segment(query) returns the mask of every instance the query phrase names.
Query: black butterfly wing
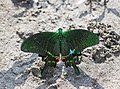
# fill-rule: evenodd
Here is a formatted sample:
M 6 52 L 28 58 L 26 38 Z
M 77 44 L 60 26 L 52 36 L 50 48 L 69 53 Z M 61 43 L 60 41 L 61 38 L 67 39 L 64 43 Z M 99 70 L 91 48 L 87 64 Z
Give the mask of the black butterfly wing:
M 84 49 L 91 46 L 95 45 L 99 43 L 99 37 L 95 34 L 89 31 L 80 29 L 75 29 L 77 30 L 72 30 L 64 32 L 63 35 L 64 39 L 63 37 L 62 50 L 62 55 L 67 55 L 70 51 L 71 48 L 73 50 L 74 48 L 76 53 L 80 51 L 84 51 L 82 50 Z
M 59 55 L 60 50 L 59 49 L 59 42 L 58 33 L 54 32 L 41 32 L 43 33 L 38 33 L 33 35 L 29 37 L 25 40 L 24 41 L 21 46 L 21 50 L 25 52 L 37 53 L 41 55 L 41 56 L 45 56 L 48 55 L 46 51 L 48 51 L 55 55 Z

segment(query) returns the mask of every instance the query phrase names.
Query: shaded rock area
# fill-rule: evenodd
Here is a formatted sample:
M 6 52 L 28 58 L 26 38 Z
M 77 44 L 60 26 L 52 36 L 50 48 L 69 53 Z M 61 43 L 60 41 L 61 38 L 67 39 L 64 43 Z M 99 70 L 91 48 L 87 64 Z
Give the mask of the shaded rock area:
M 0 89 L 120 89 L 120 8 L 120 0 L 0 0 Z M 62 76 L 62 66 L 58 66 L 55 68 L 49 67 L 47 71 L 46 77 L 42 78 L 40 72 L 44 65 L 44 63 L 38 55 L 38 54 L 22 52 L 20 48 L 23 40 L 32 35 L 39 32 L 50 32 L 57 31 L 59 27 L 63 27 L 63 31 L 69 30 L 80 29 L 85 29 L 96 33 L 99 37 L 100 42 L 96 45 L 85 49 L 81 52 L 83 54 L 79 57 L 80 59 L 80 64 L 76 65 L 80 68 L 80 75 L 76 76 L 72 67 L 65 68 L 67 73 Z

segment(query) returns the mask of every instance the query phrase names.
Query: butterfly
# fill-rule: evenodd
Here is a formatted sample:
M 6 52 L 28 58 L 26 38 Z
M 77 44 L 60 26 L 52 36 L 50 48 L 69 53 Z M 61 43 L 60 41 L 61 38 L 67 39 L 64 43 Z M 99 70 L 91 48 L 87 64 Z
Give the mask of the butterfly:
M 43 61 L 45 61 L 45 65 L 41 72 L 41 74 L 44 74 L 44 70 L 46 70 L 48 66 L 52 66 L 56 67 L 57 63 L 62 60 L 65 64 L 66 67 L 71 66 L 74 68 L 76 74 L 79 75 L 80 73 L 80 72 L 77 66 L 76 67 L 76 62 L 78 62 L 79 58 L 77 57 L 81 55 L 81 50 L 82 52 L 85 48 L 98 44 L 99 42 L 99 37 L 95 34 L 89 31 L 82 29 L 69 30 L 64 32 L 62 28 L 60 28 L 59 27 L 58 32 L 43 32 L 35 34 L 31 36 L 24 40 L 21 46 L 21 50 L 25 52 L 37 53 L 38 54 L 41 56 Z

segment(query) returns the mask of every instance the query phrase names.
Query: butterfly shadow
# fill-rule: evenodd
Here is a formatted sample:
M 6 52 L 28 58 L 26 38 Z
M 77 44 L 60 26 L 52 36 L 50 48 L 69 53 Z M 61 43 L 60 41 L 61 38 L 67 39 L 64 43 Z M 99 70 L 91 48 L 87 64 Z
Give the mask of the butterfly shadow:
M 23 85 L 25 82 L 25 81 L 29 76 L 29 72 L 25 70 L 27 69 L 25 68 L 30 68 L 35 60 L 36 60 L 36 54 L 33 54 L 31 57 L 25 60 L 20 61 L 16 61 L 11 68 L 6 71 L 6 70 L 1 71 L 0 74 L 0 89 L 4 89 L 2 88 L 7 89 L 13 89 L 17 86 Z
M 80 75 L 75 77 L 74 74 L 72 77 L 71 75 L 66 78 L 72 85 L 78 89 L 80 89 L 81 85 L 82 86 L 89 88 L 91 87 L 93 89 L 103 89 L 105 88 L 101 86 L 97 81 L 97 79 L 91 77 L 87 74 L 81 69 L 80 70 Z M 69 77 L 70 77 L 70 78 L 69 79 Z
M 62 71 L 60 70 L 62 70 L 62 66 L 60 67 L 56 66 L 55 68 L 51 67 L 47 70 L 49 70 L 47 74 L 46 76 L 45 74 L 45 77 L 40 78 L 45 80 L 45 82 L 41 85 L 36 88 L 37 89 L 57 89 L 56 83 L 56 79 L 57 80 L 61 78 Z M 51 70 L 52 70 L 52 71 L 51 72 Z
M 81 85 L 82 86 L 89 88 L 92 87 L 92 89 L 104 89 L 97 81 L 96 79 L 92 78 L 88 75 L 82 70 L 80 68 L 80 74 L 81 75 L 77 76 L 74 74 L 73 73 L 75 72 L 71 71 L 74 69 L 70 68 L 69 68 L 68 72 L 69 71 L 67 76 L 65 78 L 61 78 L 60 76 L 55 77 L 57 76 L 52 77 L 47 80 L 46 81 L 44 84 L 36 88 L 37 89 L 44 89 L 42 88 L 47 89 L 45 88 L 52 89 L 57 89 L 57 85 L 58 86 L 56 82 L 57 82 L 57 79 L 61 79 L 60 80 L 64 82 L 60 84 L 64 84 L 65 81 L 66 83 L 66 81 L 70 83 L 68 84 L 72 84 L 76 89 L 80 89 Z M 67 85 L 63 85 L 65 86 Z

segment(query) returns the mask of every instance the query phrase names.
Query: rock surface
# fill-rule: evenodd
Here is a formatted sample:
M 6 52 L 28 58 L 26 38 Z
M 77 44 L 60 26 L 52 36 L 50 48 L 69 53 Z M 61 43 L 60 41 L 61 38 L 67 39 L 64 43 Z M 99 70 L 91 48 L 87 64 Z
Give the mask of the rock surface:
M 120 8 L 120 0 L 108 0 L 106 8 L 104 5 L 104 0 L 99 0 L 102 2 L 95 2 L 96 0 L 93 1 L 91 11 L 90 8 L 90 3 L 83 0 L 80 3 L 80 0 L 0 0 L 0 89 L 120 89 Z M 27 53 L 20 51 L 20 47 L 23 40 L 33 34 L 40 32 L 53 31 L 57 31 L 59 27 L 62 27 L 65 32 L 67 28 L 68 29 L 78 29 L 80 28 L 89 30 L 99 35 L 100 39 L 100 43 L 92 47 L 86 48 L 82 53 L 81 57 L 82 62 L 78 65 L 81 74 L 79 76 L 75 76 L 73 68 L 66 68 L 67 72 L 64 78 L 61 75 L 62 68 L 57 67 L 53 69 L 49 69 L 49 73 L 44 79 L 40 78 L 39 73 L 39 69 L 43 64 L 40 60 L 37 54 Z

